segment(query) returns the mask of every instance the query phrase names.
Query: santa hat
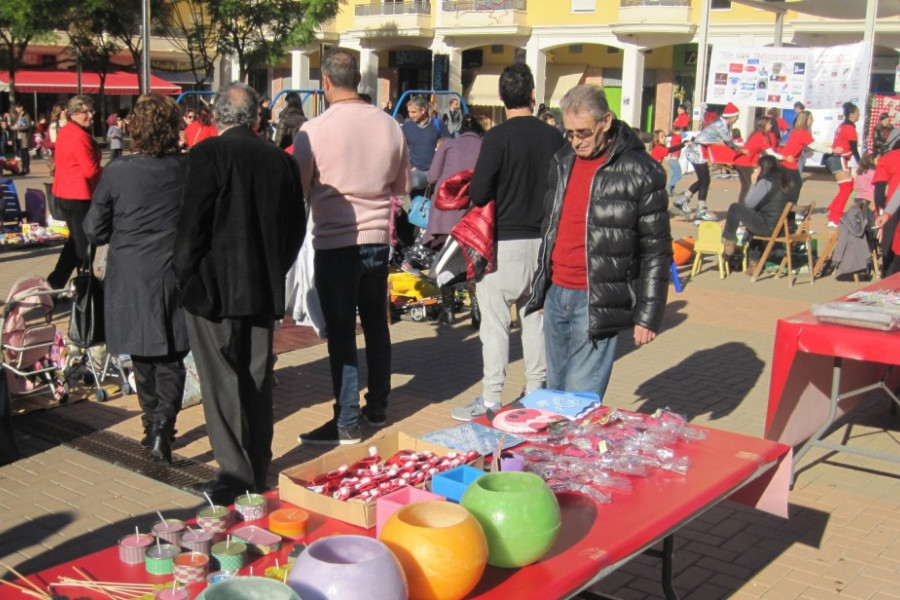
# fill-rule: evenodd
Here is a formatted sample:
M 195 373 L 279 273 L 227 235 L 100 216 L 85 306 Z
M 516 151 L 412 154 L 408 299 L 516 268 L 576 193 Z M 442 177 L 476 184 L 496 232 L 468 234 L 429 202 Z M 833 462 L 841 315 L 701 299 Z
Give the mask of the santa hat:
M 740 111 L 737 106 L 729 102 L 726 106 L 722 114 L 722 117 L 725 118 L 735 117 L 739 115 Z

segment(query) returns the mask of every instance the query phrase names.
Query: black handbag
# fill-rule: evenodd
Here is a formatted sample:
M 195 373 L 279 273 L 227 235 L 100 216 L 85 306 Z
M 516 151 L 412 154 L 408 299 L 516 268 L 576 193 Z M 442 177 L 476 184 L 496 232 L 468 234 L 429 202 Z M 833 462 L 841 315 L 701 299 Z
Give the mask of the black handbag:
M 105 342 L 103 282 L 94 275 L 92 265 L 93 249 L 89 245 L 84 263 L 79 268 L 77 274 L 72 280 L 73 296 L 68 336 L 72 343 L 81 348 L 88 348 Z
M 63 211 L 59 200 L 52 191 L 52 184 L 45 184 L 47 208 L 50 215 L 54 220 L 61 221 L 65 221 L 65 214 Z

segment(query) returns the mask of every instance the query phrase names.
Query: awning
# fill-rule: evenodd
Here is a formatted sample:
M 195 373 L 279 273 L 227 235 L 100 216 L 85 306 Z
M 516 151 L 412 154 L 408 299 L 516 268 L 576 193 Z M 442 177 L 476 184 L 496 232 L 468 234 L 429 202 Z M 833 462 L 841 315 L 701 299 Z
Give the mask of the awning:
M 586 65 L 547 64 L 546 68 L 545 91 L 546 104 L 550 107 L 559 107 L 561 99 L 568 91 L 582 82 L 586 69 Z
M 504 66 L 483 66 L 479 71 L 472 82 L 466 95 L 468 104 L 476 106 L 504 106 L 499 97 L 499 78 Z
M 24 69 L 16 71 L 16 91 L 20 93 L 52 93 L 73 94 L 77 93 L 77 73 L 73 71 Z M 137 74 L 121 71 L 117 71 L 107 74 L 104 90 L 106 95 L 136 95 L 140 94 Z M 181 88 L 158 77 L 151 75 L 150 84 L 153 92 L 176 96 L 182 92 Z M 83 94 L 99 94 L 100 78 L 96 72 L 83 71 L 81 77 Z M 9 86 L 9 71 L 0 71 L 0 86 Z

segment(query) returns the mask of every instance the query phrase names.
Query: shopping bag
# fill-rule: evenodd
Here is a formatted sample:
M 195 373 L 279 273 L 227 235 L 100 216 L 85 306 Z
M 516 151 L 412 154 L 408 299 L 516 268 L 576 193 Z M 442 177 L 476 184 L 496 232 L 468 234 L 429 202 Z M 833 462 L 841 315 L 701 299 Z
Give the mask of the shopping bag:
M 431 203 L 430 199 L 424 196 L 416 196 L 411 200 L 408 217 L 408 221 L 413 225 L 424 229 L 427 227 L 430 208 Z
M 103 282 L 94 275 L 92 265 L 93 248 L 89 247 L 84 263 L 79 267 L 77 274 L 72 280 L 73 296 L 68 336 L 72 343 L 82 348 L 87 348 L 105 342 Z

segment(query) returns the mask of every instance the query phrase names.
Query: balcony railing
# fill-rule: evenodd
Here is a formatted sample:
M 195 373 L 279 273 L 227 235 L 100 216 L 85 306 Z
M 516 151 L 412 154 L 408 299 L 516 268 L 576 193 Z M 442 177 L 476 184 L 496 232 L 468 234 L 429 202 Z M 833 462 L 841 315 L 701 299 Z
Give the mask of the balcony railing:
M 526 11 L 527 4 L 526 0 L 444 0 L 442 6 L 442 12 L 490 12 L 503 10 Z
M 355 10 L 355 16 L 361 17 L 370 16 L 393 15 L 431 15 L 431 2 L 422 0 L 417 0 L 405 2 L 385 2 L 381 4 L 356 5 Z
M 691 7 L 691 0 L 620 0 L 620 7 L 624 8 L 639 7 Z

